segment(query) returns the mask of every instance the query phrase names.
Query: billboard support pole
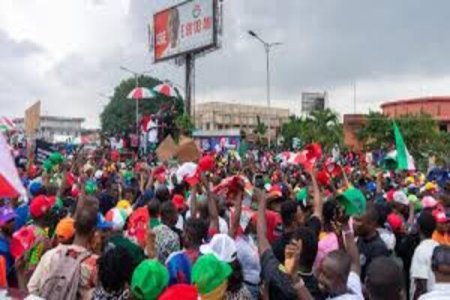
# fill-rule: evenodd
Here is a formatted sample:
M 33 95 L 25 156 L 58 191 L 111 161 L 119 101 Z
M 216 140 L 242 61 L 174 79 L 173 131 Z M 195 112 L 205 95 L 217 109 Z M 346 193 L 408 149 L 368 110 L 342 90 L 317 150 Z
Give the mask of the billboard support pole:
M 185 111 L 188 116 L 191 116 L 191 108 L 192 88 L 192 75 L 193 55 L 192 53 L 187 53 L 186 55 L 186 59 L 185 80 Z

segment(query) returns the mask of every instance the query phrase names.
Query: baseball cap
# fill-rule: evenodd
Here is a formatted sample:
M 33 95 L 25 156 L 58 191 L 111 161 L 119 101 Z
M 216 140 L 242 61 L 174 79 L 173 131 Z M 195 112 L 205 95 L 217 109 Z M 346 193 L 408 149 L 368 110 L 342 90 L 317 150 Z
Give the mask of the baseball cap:
M 7 205 L 0 207 L 0 226 L 2 226 L 9 222 L 10 221 L 15 219 L 17 215 L 12 207 L 8 205 Z
M 394 233 L 399 232 L 401 229 L 403 224 L 403 220 L 397 214 L 393 213 L 392 213 L 388 215 L 387 220 L 391 228 Z
M 209 243 L 204 245 L 200 246 L 200 252 L 203 254 L 214 254 L 217 258 L 223 262 L 230 263 L 236 259 L 237 255 L 237 250 L 236 245 L 234 240 L 226 234 L 215 234 Z
M 408 206 L 409 204 L 408 198 L 407 198 L 406 194 L 402 191 L 395 191 L 393 195 L 393 201 L 397 203 L 399 203 Z
M 128 217 L 133 211 L 130 202 L 127 200 L 124 199 L 119 201 L 118 202 L 116 206 L 116 207 L 125 211 Z
M 165 290 L 163 294 L 157 299 L 160 300 L 171 300 L 176 299 L 193 300 L 197 300 L 198 298 L 198 293 L 197 289 L 194 285 L 182 284 L 177 284 L 172 286 L 171 286 Z
M 232 269 L 230 265 L 219 260 L 215 255 L 211 254 L 207 254 L 198 258 L 192 269 L 192 281 L 197 287 L 200 294 L 207 294 L 214 290 L 224 283 L 232 273 Z
M 191 279 L 192 265 L 191 261 L 183 251 L 178 251 L 173 253 L 167 258 L 166 262 L 166 266 L 168 270 L 169 276 L 169 285 L 180 284 L 191 284 Z
M 445 212 L 442 211 L 438 209 L 435 209 L 432 213 L 432 214 L 436 221 L 436 223 L 447 223 L 448 220 L 446 215 Z
M 167 269 L 158 261 L 154 259 L 146 259 L 138 265 L 133 274 L 131 284 L 131 288 L 134 299 L 143 299 L 148 300 L 157 299 L 157 298 L 168 284 L 169 280 L 169 275 Z
M 50 160 L 52 164 L 60 164 L 64 162 L 64 158 L 62 154 L 59 152 L 54 152 L 49 156 L 49 160 Z
M 49 212 L 52 206 L 49 200 L 46 196 L 42 195 L 39 195 L 32 200 L 30 206 L 30 213 L 31 217 L 35 219 L 43 216 L 48 212 Z
M 424 187 L 425 190 L 428 191 L 435 190 L 437 189 L 437 185 L 435 183 L 431 182 L 427 182 Z
M 106 230 L 114 228 L 112 222 L 110 222 L 106 221 L 104 216 L 100 213 L 98 213 L 97 216 L 97 221 L 96 228 L 98 229 L 102 229 Z
M 338 201 L 344 206 L 346 214 L 351 216 L 352 215 L 359 215 L 363 214 L 366 210 L 366 199 L 364 195 L 361 190 L 352 187 L 347 189 L 344 193 L 340 194 L 337 198 Z
M 118 231 L 122 230 L 125 225 L 126 220 L 127 218 L 127 214 L 125 210 L 116 207 L 111 209 L 106 213 L 105 218 L 106 221 L 111 223 L 112 225 L 112 229 Z
M 299 190 L 296 195 L 296 201 L 298 202 L 302 202 L 307 200 L 308 193 L 308 189 L 307 188 L 303 188 Z
M 434 197 L 430 196 L 424 196 L 422 200 L 422 204 L 423 208 L 434 208 L 438 203 L 435 199 Z
M 172 199 L 172 202 L 177 209 L 178 211 L 183 210 L 186 206 L 185 200 L 183 196 L 179 194 L 175 194 Z
M 74 219 L 69 217 L 68 217 L 61 219 L 57 225 L 55 231 L 56 236 L 60 237 L 63 241 L 67 241 L 71 239 L 74 236 L 75 232 L 74 223 Z
M 209 155 L 207 155 L 199 159 L 198 166 L 201 172 L 209 171 L 214 168 L 215 163 L 213 157 Z
M 36 179 L 32 181 L 31 181 L 28 187 L 29 193 L 30 191 L 31 196 L 35 196 L 42 190 L 43 186 L 41 180 L 37 179 Z

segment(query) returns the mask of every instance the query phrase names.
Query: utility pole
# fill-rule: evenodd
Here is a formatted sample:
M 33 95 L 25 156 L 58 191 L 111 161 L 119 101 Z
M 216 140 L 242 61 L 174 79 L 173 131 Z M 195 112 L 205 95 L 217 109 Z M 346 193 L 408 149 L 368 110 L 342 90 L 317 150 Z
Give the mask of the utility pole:
M 267 109 L 268 115 L 267 113 L 268 131 L 268 143 L 270 148 L 271 142 L 271 128 L 270 109 L 270 105 L 271 105 L 270 101 L 271 97 L 270 92 L 270 51 L 272 47 L 282 45 L 282 43 L 277 42 L 271 43 L 267 42 L 264 40 L 253 31 L 249 29 L 248 34 L 251 36 L 261 42 L 264 47 L 266 55 L 266 85 Z

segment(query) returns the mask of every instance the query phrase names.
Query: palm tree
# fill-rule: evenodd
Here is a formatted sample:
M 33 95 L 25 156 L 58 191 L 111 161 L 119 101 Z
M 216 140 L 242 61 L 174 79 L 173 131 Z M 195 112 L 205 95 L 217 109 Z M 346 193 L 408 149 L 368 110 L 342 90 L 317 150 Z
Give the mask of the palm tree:
M 309 123 L 309 131 L 312 141 L 319 142 L 323 146 L 329 150 L 334 144 L 342 144 L 343 135 L 343 131 L 342 126 L 339 121 L 339 116 L 334 112 L 328 108 L 323 110 L 313 110 L 307 118 L 307 122 Z

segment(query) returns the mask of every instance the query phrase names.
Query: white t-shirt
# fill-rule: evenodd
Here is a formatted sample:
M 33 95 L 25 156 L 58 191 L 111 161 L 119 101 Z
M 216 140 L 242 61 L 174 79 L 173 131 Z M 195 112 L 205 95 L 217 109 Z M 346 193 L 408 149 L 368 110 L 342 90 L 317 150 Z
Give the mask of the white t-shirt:
M 158 140 L 158 124 L 152 120 L 151 120 L 148 125 L 149 130 L 148 135 L 148 141 L 151 143 L 156 143 Z
M 437 242 L 431 239 L 426 239 L 421 242 L 414 252 L 411 264 L 410 273 L 411 281 L 410 292 L 410 296 L 412 300 L 416 288 L 414 279 L 422 279 L 427 280 L 427 291 L 432 291 L 434 286 L 435 281 L 435 277 L 431 269 L 431 259 L 433 252 L 434 248 L 439 245 Z
M 422 295 L 417 299 L 421 300 L 450 300 L 450 283 L 436 283 L 432 291 Z
M 239 235 L 235 240 L 237 251 L 237 257 L 242 267 L 243 276 L 245 281 L 256 285 L 260 283 L 260 278 L 261 268 L 257 245 L 254 242 L 250 237 L 243 235 Z
M 360 276 L 356 273 L 352 271 L 351 271 L 348 278 L 347 283 L 347 287 L 351 292 L 338 296 L 339 297 L 330 298 L 328 299 L 339 300 L 364 300 L 364 299 L 362 291 L 362 286 Z

